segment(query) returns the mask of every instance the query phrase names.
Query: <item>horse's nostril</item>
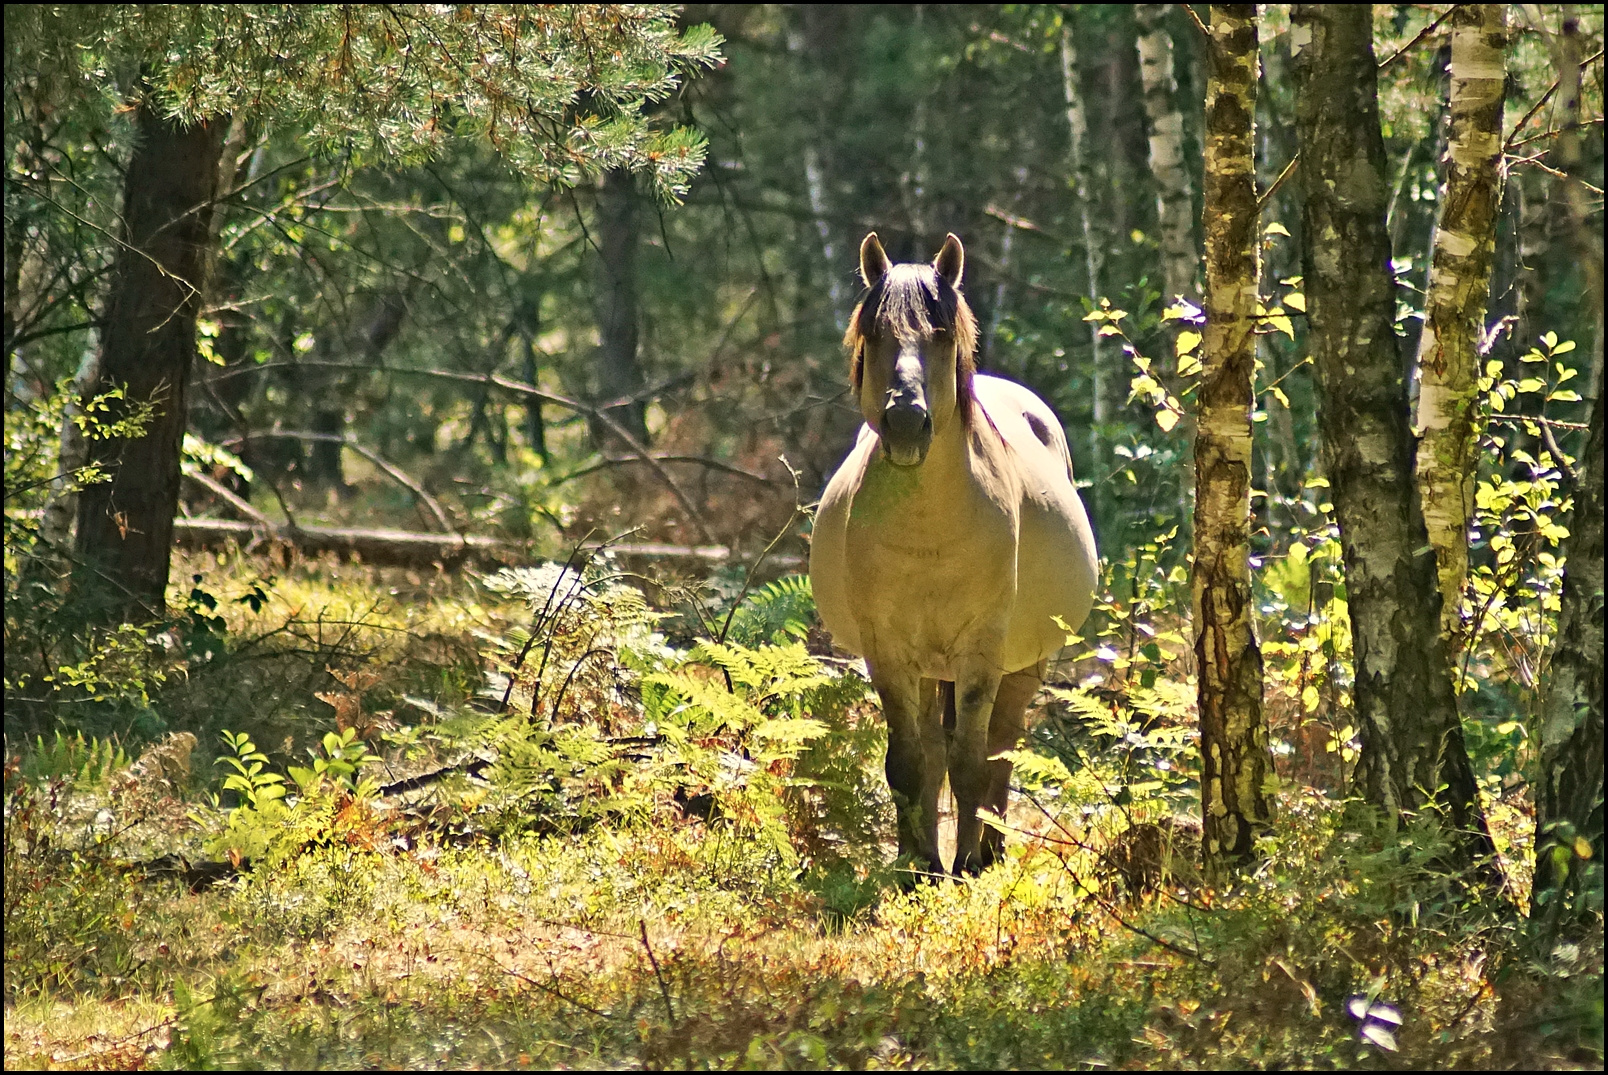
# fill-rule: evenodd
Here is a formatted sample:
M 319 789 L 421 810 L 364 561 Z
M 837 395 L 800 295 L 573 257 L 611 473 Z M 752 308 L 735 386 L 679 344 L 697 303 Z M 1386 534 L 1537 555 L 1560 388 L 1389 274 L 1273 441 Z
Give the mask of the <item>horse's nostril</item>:
M 911 438 L 919 436 L 930 427 L 930 414 L 923 408 L 912 405 L 897 405 L 886 409 L 885 420 L 887 431 L 894 436 L 902 438 Z

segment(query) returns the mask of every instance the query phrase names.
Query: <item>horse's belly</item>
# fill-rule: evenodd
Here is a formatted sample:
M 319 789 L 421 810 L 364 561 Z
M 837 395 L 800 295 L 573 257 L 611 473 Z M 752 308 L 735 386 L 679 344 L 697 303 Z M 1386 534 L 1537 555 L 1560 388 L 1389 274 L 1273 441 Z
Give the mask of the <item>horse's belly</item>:
M 1065 644 L 1066 631 L 1080 629 L 1089 612 L 1096 581 L 1096 555 L 1091 532 L 1078 494 L 1069 488 L 1024 498 L 1021 516 L 1016 599 L 1005 646 L 1007 662 L 1019 668 L 1052 656 Z

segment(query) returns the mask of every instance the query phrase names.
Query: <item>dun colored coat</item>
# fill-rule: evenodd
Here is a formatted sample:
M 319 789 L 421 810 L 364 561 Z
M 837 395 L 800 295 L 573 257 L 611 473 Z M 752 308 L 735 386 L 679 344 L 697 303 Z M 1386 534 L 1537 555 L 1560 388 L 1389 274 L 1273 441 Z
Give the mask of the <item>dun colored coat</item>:
M 950 234 L 933 264 L 891 264 L 873 232 L 860 247 L 861 273 L 866 289 L 845 337 L 852 355 L 851 380 L 866 421 L 850 454 L 829 481 L 816 517 L 809 569 L 821 620 L 840 646 L 865 656 L 890 729 L 886 769 L 898 816 L 900 854 L 916 868 L 943 872 L 937 845 L 937 800 L 946 772 L 958 806 L 956 872 L 974 872 L 999 857 L 999 831 L 984 834 L 979 808 L 1005 814 L 1012 764 L 995 756 L 1016 746 L 1047 662 L 1089 613 L 1095 583 L 1097 554 L 1088 518 L 1074 485 L 1066 436 L 1054 412 L 1031 391 L 1010 381 L 974 373 L 975 320 L 959 291 L 965 257 L 960 240 Z

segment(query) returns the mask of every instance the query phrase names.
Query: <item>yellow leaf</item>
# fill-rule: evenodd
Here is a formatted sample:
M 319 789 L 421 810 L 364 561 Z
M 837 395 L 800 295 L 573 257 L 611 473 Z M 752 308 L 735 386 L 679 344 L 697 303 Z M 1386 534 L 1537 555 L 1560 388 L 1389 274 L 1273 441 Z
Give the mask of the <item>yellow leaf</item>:
M 1585 837 L 1576 835 L 1573 844 L 1573 849 L 1576 856 L 1581 859 L 1589 859 L 1593 857 L 1593 849 L 1590 843 Z
M 1297 292 L 1293 292 L 1286 295 L 1282 303 L 1291 309 L 1302 312 L 1306 312 L 1306 304 L 1304 294 Z
M 1200 344 L 1203 336 L 1198 332 L 1187 330 L 1179 333 L 1176 343 L 1176 354 L 1181 357 L 1195 350 Z
M 1319 690 L 1314 685 L 1308 685 L 1302 689 L 1301 701 L 1303 712 L 1310 712 L 1316 711 L 1320 700 Z
M 1162 409 L 1157 412 L 1156 417 L 1157 422 L 1163 432 L 1170 432 L 1172 428 L 1176 425 L 1180 417 L 1179 413 L 1170 409 Z
M 1291 320 L 1288 316 L 1276 315 L 1268 318 L 1268 323 L 1278 330 L 1282 332 L 1289 338 L 1293 340 L 1294 338 L 1293 326 Z
M 1098 335 L 1102 337 L 1121 335 L 1122 331 L 1117 325 L 1102 325 L 1098 330 Z
M 1290 237 L 1291 233 L 1281 224 L 1277 222 L 1272 222 L 1263 229 L 1263 235 L 1278 235 Z

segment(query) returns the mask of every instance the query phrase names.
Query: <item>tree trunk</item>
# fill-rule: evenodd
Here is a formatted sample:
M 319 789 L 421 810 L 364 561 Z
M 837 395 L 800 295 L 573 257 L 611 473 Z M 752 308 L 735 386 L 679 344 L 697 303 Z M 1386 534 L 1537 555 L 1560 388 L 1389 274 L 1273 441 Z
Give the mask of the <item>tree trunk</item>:
M 1149 124 L 1149 162 L 1157 187 L 1157 209 L 1166 305 L 1180 295 L 1194 302 L 1198 297 L 1199 256 L 1194 237 L 1193 202 L 1188 172 L 1185 165 L 1183 118 L 1176 101 L 1172 40 L 1165 26 L 1169 5 L 1140 3 L 1135 9 L 1139 30 L 1137 45 L 1144 96 L 1144 108 Z
M 1061 60 L 1064 94 L 1069 132 L 1069 163 L 1073 176 L 1085 256 L 1085 266 L 1089 300 L 1095 304 L 1101 296 L 1101 250 L 1092 216 L 1092 195 L 1091 169 L 1085 149 L 1088 133 L 1087 117 L 1078 84 L 1076 51 L 1071 23 L 1063 20 L 1061 31 Z M 1097 526 L 1104 517 L 1104 485 L 1105 465 L 1104 426 L 1107 421 L 1105 373 L 1098 322 L 1089 321 L 1090 342 L 1091 417 L 1089 426 L 1090 448 L 1090 509 Z M 1067 20 L 1073 16 L 1069 11 L 1062 19 Z
M 1247 859 L 1272 819 L 1272 804 L 1263 787 L 1270 765 L 1266 723 L 1262 711 L 1262 660 L 1254 630 L 1249 555 L 1253 383 L 1258 289 L 1258 222 L 1253 130 L 1258 62 L 1258 39 L 1254 5 L 1211 5 L 1207 58 L 1205 170 L 1206 320 L 1194 455 L 1196 480 L 1192 593 L 1202 758 L 1203 850 L 1207 868 L 1217 870 Z
M 78 503 L 78 471 L 87 461 L 88 443 L 77 421 L 99 382 L 99 359 L 98 334 L 93 327 L 88 330 L 89 338 L 63 411 L 59 437 L 58 474 L 51 482 L 51 498 L 45 507 L 40 532 L 41 540 L 53 556 L 59 556 L 64 562 L 72 539 L 72 531 Z
M 1421 437 L 1417 450 L 1416 475 L 1425 524 L 1436 552 L 1443 632 L 1451 642 L 1458 628 L 1462 586 L 1467 573 L 1467 534 L 1473 508 L 1476 388 L 1480 373 L 1479 351 L 1490 287 L 1496 224 L 1502 197 L 1501 150 L 1503 135 L 1506 30 L 1503 5 L 1457 5 L 1452 14 L 1450 130 L 1425 317 L 1418 354 L 1420 385 L 1416 423 Z
M 1548 934 L 1579 913 L 1578 898 L 1584 894 L 1585 871 L 1594 863 L 1600 872 L 1604 853 L 1604 403 L 1600 394 L 1593 405 L 1586 452 L 1578 464 L 1572 523 L 1564 545 L 1565 565 L 1555 651 L 1550 663 L 1540 720 L 1541 778 L 1537 804 L 1536 853 L 1531 918 L 1545 923 Z
M 88 487 L 80 494 L 75 549 L 84 566 L 79 575 L 86 588 L 105 588 L 104 616 L 122 622 L 164 614 L 169 552 L 179 490 L 181 445 L 186 423 L 186 393 L 196 348 L 196 319 L 204 289 L 213 196 L 228 116 L 183 128 L 143 104 L 138 113 L 138 136 L 126 178 L 121 243 L 103 321 L 99 392 L 126 385 L 128 405 L 151 403 L 155 409 L 141 436 L 98 439 L 91 446 L 92 459 L 110 470 L 112 481 Z
M 535 341 L 540 331 L 540 292 L 527 278 L 515 320 L 523 351 L 522 377 L 527 385 L 538 386 L 539 359 Z M 526 416 L 525 431 L 528 445 L 546 465 L 549 459 L 545 436 L 545 425 L 541 399 L 534 397 L 525 397 Z
M 599 403 L 607 403 L 636 396 L 645 385 L 638 359 L 638 326 L 639 308 L 637 264 L 640 225 L 638 199 L 633 176 L 623 169 L 606 172 L 597 200 L 598 263 L 597 286 L 597 316 L 600 338 L 598 361 Z M 635 399 L 603 408 L 641 444 L 646 445 L 645 401 Z M 593 441 L 601 451 L 613 438 L 601 424 L 593 422 Z
M 837 98 L 842 84 L 837 75 L 834 52 L 849 32 L 845 15 L 849 9 L 841 5 L 809 4 L 792 6 L 790 16 L 796 20 L 787 31 L 787 48 L 805 68 L 803 84 L 810 99 L 805 112 L 806 133 L 801 150 L 807 197 L 814 228 L 818 235 L 825 267 L 828 299 L 839 334 L 846 330 L 853 302 L 854 278 L 848 262 L 840 262 L 839 252 L 855 240 L 844 245 L 833 224 L 830 192 L 833 169 L 829 155 L 833 140 L 824 133 L 832 130 Z
M 1554 196 L 1561 196 L 1570 224 L 1567 232 L 1586 285 L 1587 298 L 1595 312 L 1595 333 L 1586 390 L 1587 399 L 1600 395 L 1604 353 L 1603 233 L 1600 220 L 1591 219 L 1601 202 L 1600 192 L 1594 197 L 1583 177 L 1584 163 L 1581 141 L 1582 80 L 1581 65 L 1584 50 L 1578 20 L 1571 5 L 1563 5 L 1560 33 L 1546 36 L 1558 71 L 1558 136 L 1552 159 L 1568 178 L 1553 187 Z
M 1299 175 L 1305 195 L 1303 264 L 1318 387 L 1323 469 L 1331 485 L 1341 537 L 1355 660 L 1354 701 L 1362 744 L 1356 780 L 1364 795 L 1394 818 L 1430 805 L 1425 796 L 1435 795 L 1459 838 L 1458 852 L 1465 863 L 1492 851 L 1460 725 L 1446 646 L 1439 629 L 1440 597 L 1433 558 L 1413 481 L 1407 390 L 1392 324 L 1396 304 L 1385 218 L 1387 204 L 1370 5 L 1297 4 L 1292 12 L 1297 98 L 1296 126 L 1302 160 Z
M 347 375 L 316 370 L 308 379 L 313 389 L 313 408 L 310 423 L 311 431 L 334 439 L 314 443 L 308 454 L 307 473 L 311 481 L 342 496 L 351 491 L 345 480 L 340 439 L 345 435 L 350 389 L 342 384 Z M 377 359 L 399 334 L 407 312 L 406 296 L 398 291 L 376 297 L 371 303 L 367 316 L 356 330 L 349 324 L 333 327 L 327 345 L 320 348 L 327 361 L 351 361 L 355 356 L 371 361 Z

